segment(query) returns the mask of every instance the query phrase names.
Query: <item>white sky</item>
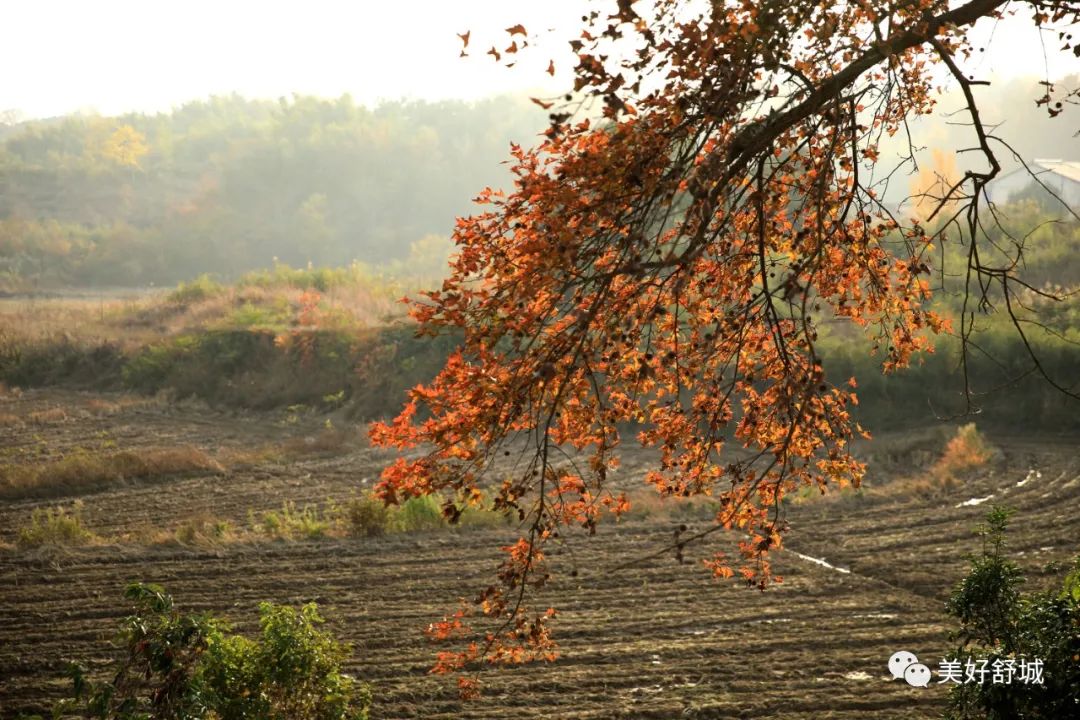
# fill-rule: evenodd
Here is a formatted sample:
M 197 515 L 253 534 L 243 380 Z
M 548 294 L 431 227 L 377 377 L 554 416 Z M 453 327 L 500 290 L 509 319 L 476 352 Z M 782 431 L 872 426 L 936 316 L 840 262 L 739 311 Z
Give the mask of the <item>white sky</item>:
M 275 98 L 295 92 L 333 97 L 349 91 L 358 102 L 372 104 L 383 98 L 474 98 L 511 91 L 551 94 L 563 92 L 570 85 L 566 40 L 574 34 L 587 3 L 578 0 L 309 0 L 305 2 L 269 0 L 185 0 L 181 3 L 148 0 L 10 0 L 0 4 L 4 30 L 0 46 L 0 110 L 17 109 L 27 118 L 52 116 L 79 110 L 94 110 L 108 115 L 131 111 L 160 111 L 193 99 L 236 92 L 248 97 Z M 1053 38 L 1047 37 L 1048 58 L 1045 62 L 1036 29 L 1027 21 L 1000 22 L 976 73 L 980 76 L 1044 75 L 1048 65 L 1050 78 L 1080 71 L 1080 60 L 1057 51 Z M 533 35 L 554 27 L 558 31 L 512 70 L 503 69 L 482 53 L 495 41 L 501 50 L 509 41 L 503 29 L 520 21 Z M 471 28 L 470 59 L 458 60 L 461 42 L 454 34 Z M 553 79 L 543 72 L 552 56 L 559 71 Z

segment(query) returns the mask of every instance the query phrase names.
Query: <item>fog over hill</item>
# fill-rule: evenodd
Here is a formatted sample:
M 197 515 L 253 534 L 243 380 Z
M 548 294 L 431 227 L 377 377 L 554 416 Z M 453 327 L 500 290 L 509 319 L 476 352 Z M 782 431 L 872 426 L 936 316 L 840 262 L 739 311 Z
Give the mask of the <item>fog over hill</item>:
M 472 200 L 485 185 L 506 185 L 510 142 L 531 145 L 547 118 L 525 99 L 497 98 L 482 101 L 392 102 L 367 109 L 346 96 L 331 101 L 302 95 L 273 102 L 229 96 L 188 103 L 166 114 L 107 117 L 79 114 L 9 127 L 0 147 L 0 271 L 12 285 L 18 278 L 48 285 L 172 283 L 208 271 L 226 278 L 279 261 L 296 265 L 388 264 L 396 261 L 443 266 L 455 216 L 474 211 Z
M 437 275 L 444 269 L 455 217 L 478 211 L 472 200 L 484 186 L 507 186 L 510 142 L 534 145 L 548 118 L 523 95 L 472 101 L 397 101 L 366 108 L 346 94 L 334 100 L 300 95 L 274 100 L 248 99 L 233 95 L 188 102 L 167 113 L 108 116 L 85 114 L 18 122 L 18 113 L 5 113 L 6 125 L 0 125 L 0 290 L 168 284 L 210 272 L 225 280 L 279 262 L 299 266 L 363 265 Z M 994 80 L 990 86 L 977 86 L 986 124 L 993 126 L 1004 173 L 1037 156 L 1080 160 L 1080 137 L 1074 112 L 1053 119 L 1036 101 L 1046 90 L 1034 76 Z M 911 144 L 920 168 L 905 164 L 878 190 L 893 207 L 911 208 L 902 202 L 929 176 L 964 171 L 977 156 L 952 150 L 973 146 L 972 131 L 958 90 L 943 94 L 934 115 L 914 121 L 907 132 L 882 140 L 881 178 L 899 163 Z M 1077 87 L 1080 76 L 1073 75 L 1055 84 L 1062 89 Z

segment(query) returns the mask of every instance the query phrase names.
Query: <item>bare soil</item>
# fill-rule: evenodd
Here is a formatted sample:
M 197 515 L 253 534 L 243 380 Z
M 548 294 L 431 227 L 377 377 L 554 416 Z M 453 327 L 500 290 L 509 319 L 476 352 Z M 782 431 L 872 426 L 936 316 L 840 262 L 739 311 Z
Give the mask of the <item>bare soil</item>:
M 896 650 L 911 650 L 932 668 L 953 648 L 942 603 L 979 544 L 972 530 L 992 503 L 1017 507 L 1009 545 L 1034 584 L 1048 580 L 1047 561 L 1068 561 L 1080 548 L 1080 465 L 1076 440 L 991 435 L 1004 457 L 936 499 L 890 492 L 791 505 L 788 549 L 833 565 L 829 568 L 785 551 L 774 562 L 785 581 L 762 592 L 710 579 L 698 561 L 714 548 L 688 549 L 683 565 L 667 554 L 613 569 L 664 547 L 680 519 L 661 515 L 603 526 L 595 538 L 580 537 L 554 556 L 554 581 L 536 605 L 554 604 L 560 613 L 553 626 L 562 652 L 557 662 L 483 672 L 483 699 L 462 704 L 451 681 L 428 673 L 436 648 L 423 638 L 422 628 L 489 583 L 510 529 L 477 529 L 349 539 L 223 545 L 211 549 L 121 544 L 54 550 L 0 549 L 0 718 L 41 711 L 68 691 L 62 670 L 69 659 L 102 669 L 110 656 L 108 641 L 125 611 L 121 591 L 129 581 L 161 582 L 184 610 L 216 612 L 250 629 L 258 601 L 318 602 L 334 633 L 355 647 L 348 671 L 375 686 L 374 718 L 930 718 L 940 715 L 945 687 L 913 688 L 888 676 L 885 663 Z M 348 496 L 374 481 L 391 456 L 358 444 L 345 452 L 213 474 L 122 483 L 81 494 L 87 526 L 106 537 L 142 527 L 167 528 L 199 514 L 245 522 L 248 512 Z M 23 417 L 59 406 L 67 418 L 0 427 L 2 462 L 30 462 L 74 448 L 194 445 L 209 452 L 279 443 L 318 430 L 318 418 L 283 424 L 281 415 L 227 414 L 188 404 L 129 403 L 110 413 L 86 411 L 98 401 L 119 402 L 116 396 L 37 390 L 0 400 L 0 413 Z M 71 504 L 73 496 L 0 502 L 0 541 L 10 544 L 35 507 Z M 628 480 L 645 466 L 648 458 L 634 454 L 624 466 Z M 891 478 L 879 474 L 868 479 L 886 489 Z M 993 499 L 974 506 L 961 503 L 993 494 Z

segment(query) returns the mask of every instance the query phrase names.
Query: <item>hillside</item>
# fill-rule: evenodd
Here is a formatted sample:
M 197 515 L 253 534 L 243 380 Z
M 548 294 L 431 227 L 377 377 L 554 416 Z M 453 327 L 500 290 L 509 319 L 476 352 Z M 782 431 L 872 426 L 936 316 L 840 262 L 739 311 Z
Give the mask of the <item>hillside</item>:
M 472 102 L 387 102 L 373 109 L 358 106 L 347 95 L 333 101 L 300 96 L 275 102 L 224 96 L 186 104 L 167 114 L 106 117 L 77 115 L 21 124 L 0 138 L 0 291 L 63 286 L 120 286 L 173 284 L 209 271 L 227 279 L 277 261 L 294 265 L 383 265 L 409 260 L 412 269 L 442 272 L 455 215 L 470 213 L 474 196 L 484 186 L 505 184 L 509 177 L 502 165 L 511 141 L 530 143 L 546 121 L 529 103 L 503 98 Z

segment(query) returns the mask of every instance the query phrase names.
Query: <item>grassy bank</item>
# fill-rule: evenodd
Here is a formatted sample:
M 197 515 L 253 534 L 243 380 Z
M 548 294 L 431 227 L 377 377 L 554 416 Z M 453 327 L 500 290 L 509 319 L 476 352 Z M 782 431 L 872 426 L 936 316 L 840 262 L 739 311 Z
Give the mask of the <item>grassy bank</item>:
M 58 385 L 90 389 L 124 389 L 150 394 L 166 391 L 178 397 L 199 397 L 212 404 L 259 409 L 298 405 L 327 409 L 348 407 L 354 418 L 380 417 L 397 411 L 407 389 L 434 376 L 453 345 L 451 339 L 417 341 L 397 299 L 417 289 L 398 282 L 371 277 L 360 267 L 298 270 L 279 264 L 272 270 L 249 274 L 234 285 L 224 286 L 205 276 L 170 291 L 132 300 L 0 300 L 0 381 L 19 387 Z
M 347 408 L 352 419 L 365 420 L 394 414 L 401 407 L 408 389 L 434 377 L 457 342 L 455 336 L 417 339 L 398 299 L 419 289 L 369 275 L 360 266 L 332 269 L 296 269 L 280 264 L 269 270 L 250 274 L 228 287 L 204 276 L 171 290 L 134 300 L 106 301 L 0 301 L 0 382 L 22 387 L 56 385 L 94 389 L 127 389 L 150 395 L 164 391 L 178 397 L 199 397 L 214 405 L 259 409 L 302 405 L 321 410 Z M 945 335 L 936 339 L 937 352 L 916 357 L 908 370 L 883 375 L 879 357 L 871 356 L 867 343 L 851 336 L 851 328 L 824 326 L 818 346 L 827 376 L 839 386 L 856 377 L 860 402 L 852 413 L 866 428 L 881 430 L 959 418 L 968 409 L 957 341 Z M 998 316 L 982 317 L 967 366 L 972 405 L 984 427 L 1011 425 L 1020 416 L 1030 428 L 1067 429 L 1080 426 L 1077 402 L 1052 387 L 1034 368 L 1028 351 L 1010 324 Z M 1044 371 L 1061 385 L 1072 386 L 1080 358 L 1080 301 L 1073 298 L 1039 309 L 1057 330 L 1028 329 L 1028 340 Z

